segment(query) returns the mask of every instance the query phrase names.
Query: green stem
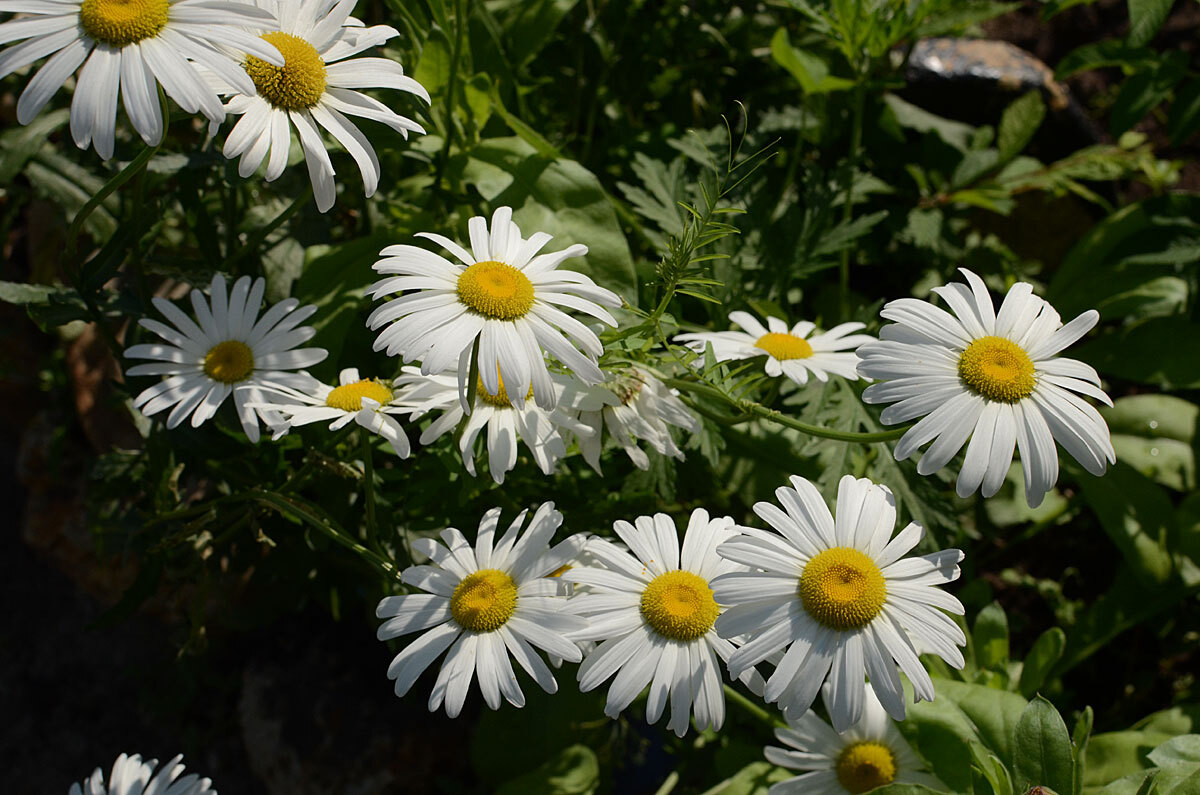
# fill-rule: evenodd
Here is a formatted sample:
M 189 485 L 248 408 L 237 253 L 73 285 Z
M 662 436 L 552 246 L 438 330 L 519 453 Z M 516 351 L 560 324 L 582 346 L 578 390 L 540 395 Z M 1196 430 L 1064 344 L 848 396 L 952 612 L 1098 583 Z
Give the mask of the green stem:
M 67 260 L 73 259 L 77 245 L 77 239 L 84 223 L 94 210 L 115 191 L 143 170 L 161 146 L 161 141 L 157 144 L 148 146 L 124 168 L 114 176 L 95 194 L 87 201 L 75 216 L 68 229 L 66 238 L 65 253 Z
M 675 788 L 679 781 L 680 777 L 678 771 L 672 771 L 668 777 L 664 781 L 662 785 L 656 791 L 655 795 L 669 795 Z
M 360 439 L 364 464 L 364 482 L 367 537 L 370 548 L 378 553 L 381 549 L 379 544 L 374 483 L 373 448 L 371 442 L 371 433 L 365 428 L 359 428 L 358 431 Z
M 853 193 L 855 165 L 862 139 L 865 95 L 861 82 L 855 87 L 850 146 L 847 162 L 847 170 L 843 211 L 843 224 L 848 224 L 853 216 Z M 840 290 L 841 312 L 844 319 L 850 317 L 849 293 L 850 250 L 847 246 L 841 253 L 840 272 Z
M 225 266 L 226 270 L 232 270 L 232 266 L 251 254 L 256 252 L 266 239 L 270 235 L 295 214 L 314 194 L 310 185 L 292 201 L 289 205 L 267 224 L 249 236 L 246 243 L 226 259 Z
M 751 716 L 770 729 L 781 727 L 786 728 L 787 724 L 779 718 L 774 716 L 761 706 L 748 698 L 736 689 L 727 683 L 722 684 L 727 701 L 736 704 Z
M 448 160 L 451 143 L 456 136 L 454 117 L 455 96 L 457 85 L 458 69 L 462 49 L 466 23 L 464 17 L 463 0 L 454 0 L 456 26 L 455 39 L 451 55 L 450 73 L 447 85 L 447 90 L 445 124 L 445 135 L 434 181 L 434 186 L 439 186 Z

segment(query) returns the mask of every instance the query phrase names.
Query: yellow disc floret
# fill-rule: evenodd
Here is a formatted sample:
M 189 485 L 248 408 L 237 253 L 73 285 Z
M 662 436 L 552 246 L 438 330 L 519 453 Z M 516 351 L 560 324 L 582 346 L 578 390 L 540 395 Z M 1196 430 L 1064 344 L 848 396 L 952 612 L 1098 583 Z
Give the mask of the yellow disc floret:
M 216 344 L 206 355 L 203 362 L 204 373 L 213 380 L 227 384 L 237 383 L 244 380 L 253 372 L 255 363 L 253 352 L 245 343 L 235 340 L 229 340 Z
M 262 97 L 275 108 L 292 111 L 306 110 L 316 105 L 324 94 L 326 83 L 326 70 L 324 62 L 314 47 L 307 41 L 294 35 L 277 31 L 264 34 L 260 37 L 277 48 L 285 61 L 284 66 L 278 67 L 251 55 L 247 57 L 244 67 Z
M 534 288 L 528 277 L 518 269 L 504 263 L 495 261 L 485 261 L 476 263 L 466 268 L 460 275 L 457 282 L 457 295 L 461 303 L 477 313 L 489 318 L 504 320 L 511 320 L 524 316 L 532 307 L 534 299 Z
M 393 395 L 392 390 L 383 383 L 375 380 L 361 380 L 353 383 L 342 385 L 332 390 L 325 400 L 327 406 L 349 412 L 361 410 L 362 406 L 362 399 L 367 398 L 375 401 L 382 405 L 387 405 L 392 399 Z
M 812 618 L 824 626 L 843 631 L 858 629 L 868 624 L 883 608 L 886 598 L 886 583 L 880 570 L 870 557 L 859 550 L 847 547 L 833 547 L 820 552 L 807 563 L 800 577 L 798 593 L 805 609 Z
M 450 598 L 450 607 L 453 618 L 464 629 L 475 632 L 489 632 L 498 629 L 512 617 L 517 603 L 517 586 L 508 573 L 495 569 L 483 569 L 469 575 L 460 581 Z
M 772 332 L 764 335 L 757 339 L 755 346 L 779 361 L 808 358 L 813 355 L 813 350 L 808 341 L 788 333 L 776 333 Z
M 1034 365 L 1028 354 L 1016 344 L 1002 337 L 986 336 L 975 340 L 964 350 L 959 359 L 958 370 L 961 379 L 975 392 L 990 400 L 1009 403 L 1015 403 L 1027 397 L 1033 392 L 1036 382 Z
M 678 641 L 689 641 L 702 637 L 712 627 L 720 612 L 712 590 L 704 579 L 690 571 L 674 570 L 658 576 L 652 580 L 643 592 L 640 602 L 641 613 L 651 628 L 664 637 Z
M 839 754 L 835 767 L 839 783 L 850 793 L 857 795 L 893 782 L 897 773 L 894 755 L 888 747 L 880 743 L 872 741 L 859 741 L 848 746 Z
M 84 0 L 79 11 L 79 23 L 86 35 L 97 42 L 118 48 L 157 36 L 167 23 L 169 5 L 168 0 Z
M 476 394 L 478 399 L 489 405 L 499 408 L 511 408 L 512 406 L 504 385 L 503 378 L 497 373 L 498 389 L 495 394 L 488 392 L 484 386 L 481 377 L 477 381 L 477 385 Z M 533 395 L 532 384 L 526 396 L 527 401 Z

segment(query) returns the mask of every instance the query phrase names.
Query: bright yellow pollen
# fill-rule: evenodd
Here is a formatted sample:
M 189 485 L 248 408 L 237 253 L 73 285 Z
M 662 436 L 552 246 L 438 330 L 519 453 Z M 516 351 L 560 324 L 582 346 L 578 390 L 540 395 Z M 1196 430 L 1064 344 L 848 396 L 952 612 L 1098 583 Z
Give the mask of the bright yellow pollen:
M 562 565 L 546 576 L 550 578 L 559 578 L 567 571 L 573 568 L 572 564 L 568 563 Z
M 658 576 L 652 580 L 643 592 L 640 602 L 641 613 L 651 628 L 664 637 L 678 641 L 690 641 L 704 636 L 712 627 L 720 612 L 712 590 L 704 579 L 690 571 L 674 570 Z
M 319 102 L 325 91 L 326 81 L 326 68 L 324 62 L 314 47 L 307 41 L 294 35 L 277 31 L 264 34 L 260 37 L 276 47 L 285 60 L 284 67 L 278 67 L 253 56 L 248 56 L 244 64 L 245 70 L 257 88 L 259 95 L 276 108 L 292 111 L 299 111 L 311 108 Z
M 833 547 L 820 552 L 807 563 L 800 577 L 798 593 L 805 609 L 814 620 L 827 627 L 842 631 L 858 629 L 870 623 L 884 606 L 887 592 L 885 580 L 879 568 L 867 555 L 856 549 L 845 547 Z
M 356 382 L 343 385 L 333 389 L 325 400 L 327 406 L 349 412 L 361 410 L 362 406 L 362 398 L 368 398 L 386 406 L 391 401 L 393 396 L 392 390 L 379 381 L 373 380 L 361 380 Z
M 120 48 L 157 35 L 165 26 L 168 20 L 168 0 L 84 0 L 79 10 L 79 22 L 86 35 L 95 41 L 116 48 Z
M 531 309 L 534 299 L 534 288 L 527 276 L 518 269 L 504 263 L 495 261 L 485 261 L 476 263 L 466 268 L 460 275 L 457 282 L 457 295 L 461 303 L 485 317 L 503 320 L 512 320 L 523 316 Z
M 488 404 L 498 408 L 511 408 L 512 406 L 506 391 L 502 377 L 497 373 L 498 385 L 498 391 L 494 394 L 488 392 L 484 386 L 481 377 L 477 381 L 477 387 L 476 394 L 478 399 Z M 533 396 L 532 384 L 531 384 L 526 400 Z
M 888 747 L 873 741 L 860 741 L 846 747 L 839 755 L 835 767 L 839 783 L 849 792 L 856 795 L 893 782 L 896 775 L 895 757 Z
M 450 605 L 453 618 L 464 629 L 475 632 L 489 632 L 497 630 L 513 616 L 517 601 L 517 586 L 508 573 L 495 569 L 483 569 L 467 576 L 458 585 L 451 596 Z
M 216 344 L 205 356 L 203 364 L 204 373 L 213 380 L 227 384 L 232 384 L 242 381 L 253 372 L 255 363 L 253 352 L 245 343 L 233 339 Z
M 961 354 L 958 366 L 959 377 L 974 391 L 992 401 L 1015 403 L 1030 396 L 1036 384 L 1034 365 L 1027 353 L 1015 343 L 1001 337 L 987 336 L 975 340 Z
M 813 350 L 810 344 L 805 340 L 788 333 L 767 333 L 756 341 L 755 346 L 779 361 L 808 358 L 813 355 Z

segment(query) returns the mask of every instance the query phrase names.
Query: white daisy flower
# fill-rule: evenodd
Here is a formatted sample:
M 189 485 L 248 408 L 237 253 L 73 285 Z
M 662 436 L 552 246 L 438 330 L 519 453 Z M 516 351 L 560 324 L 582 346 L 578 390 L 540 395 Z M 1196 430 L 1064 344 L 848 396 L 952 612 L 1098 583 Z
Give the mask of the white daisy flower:
M 409 244 L 385 247 L 373 268 L 383 274 L 395 274 L 376 283 L 370 290 L 374 299 L 405 291 L 411 291 L 378 307 L 366 321 L 372 331 L 386 326 L 374 343 L 374 350 L 386 349 L 389 355 L 402 355 L 405 362 L 420 360 L 422 374 L 437 374 L 460 363 L 459 387 L 465 395 L 472 347 L 478 339 L 478 372 L 489 394 L 497 394 L 501 377 L 515 406 L 523 403 L 530 389 L 537 404 L 545 409 L 555 408 L 557 395 L 544 359 L 543 350 L 556 358 L 585 383 L 596 384 L 605 379 L 595 360 L 604 352 L 600 340 L 590 328 L 557 307 L 573 309 L 616 327 L 616 321 L 602 306 L 619 307 L 620 298 L 581 273 L 556 269 L 565 259 L 586 254 L 586 246 L 576 244 L 554 253 L 534 255 L 553 238 L 539 231 L 526 240 L 511 219 L 511 207 L 499 207 L 493 215 L 490 234 L 484 217 L 475 217 L 468 221 L 472 252 L 433 232 L 417 234 L 449 250 L 458 263 Z
M 1115 456 L 1107 426 L 1098 412 L 1074 391 L 1112 406 L 1093 368 L 1077 360 L 1055 357 L 1099 322 L 1099 314 L 1091 309 L 1064 325 L 1049 303 L 1032 294 L 1031 284 L 1014 283 L 997 314 L 984 282 L 972 272 L 960 268 L 969 285 L 954 283 L 933 289 L 953 309 L 953 315 L 924 301 L 908 297 L 887 303 L 880 315 L 895 322 L 882 328 L 879 341 L 860 347 L 859 374 L 884 382 L 869 387 L 862 396 L 867 403 L 896 403 L 883 410 L 881 420 L 888 425 L 924 417 L 899 440 L 893 454 L 901 461 L 932 440 L 917 467 L 924 476 L 943 468 L 970 438 L 955 488 L 963 498 L 981 487 L 984 498 L 997 493 L 1009 469 L 1015 444 L 1021 455 L 1027 502 L 1036 508 L 1059 476 L 1056 440 L 1090 473 L 1101 476 Z
M 912 522 L 892 539 L 896 514 L 894 497 L 886 487 L 847 475 L 839 483 L 836 522 L 816 488 L 807 480 L 793 475 L 792 488 L 780 487 L 775 493 L 784 510 L 771 503 L 758 502 L 753 511 L 779 533 L 749 528 L 717 549 L 723 557 L 759 570 L 722 575 L 712 583 L 716 599 L 729 607 L 716 623 L 722 637 L 748 636 L 745 643 L 728 661 L 734 675 L 788 647 L 766 684 L 764 696 L 768 702 L 779 702 L 789 716 L 808 710 L 827 674 L 832 687 L 827 703 L 835 730 L 844 731 L 862 718 L 864 709 L 862 683 L 865 675 L 889 714 L 899 720 L 905 717 L 904 696 L 897 670 L 903 671 L 912 683 L 917 701 L 935 698 L 931 679 L 921 664 L 913 641 L 958 669 L 965 663 L 958 647 L 967 642 L 960 628 L 942 610 L 963 614 L 961 602 L 936 587 L 957 579 L 962 552 L 954 548 L 919 557 L 900 559 L 922 539 L 923 528 Z
M 266 180 L 271 182 L 284 173 L 294 130 L 300 140 L 319 212 L 326 212 L 336 201 L 335 173 L 319 127 L 327 131 L 351 155 L 360 169 L 367 198 L 376 192 L 381 168 L 371 143 L 346 115 L 382 122 L 407 138 L 408 132 L 425 133 L 419 123 L 399 115 L 383 103 L 354 89 L 388 88 L 409 92 L 429 103 L 428 92 L 395 61 L 377 57 L 350 58 L 399 34 L 393 27 L 382 25 L 367 27 L 349 15 L 357 0 L 254 0 L 279 20 L 275 25 L 257 25 L 262 40 L 278 48 L 284 60 L 282 67 L 251 56 L 243 65 L 252 85 L 230 83 L 222 74 L 212 75 L 223 94 L 235 94 L 224 107 L 229 113 L 242 116 L 228 135 L 222 152 L 228 158 L 241 157 L 238 168 L 241 177 L 250 177 L 267 159 Z
M 894 782 L 923 785 L 932 789 L 942 790 L 945 786 L 935 777 L 923 771 L 923 763 L 899 732 L 870 688 L 864 687 L 864 716 L 840 735 L 810 709 L 785 728 L 775 729 L 775 737 L 789 748 L 765 747 L 765 756 L 774 765 L 809 772 L 771 785 L 768 795 L 857 795 Z M 826 684 L 822 692 L 828 702 L 830 688 Z
M 731 518 L 712 518 L 701 508 L 691 514 L 681 553 L 675 522 L 665 514 L 638 517 L 633 524 L 618 520 L 613 527 L 632 554 L 601 538 L 590 539 L 587 549 L 598 566 L 570 568 L 561 578 L 587 587 L 587 592 L 571 598 L 570 609 L 588 617 L 591 625 L 575 639 L 601 641 L 578 668 L 580 690 L 590 691 L 615 675 L 608 692 L 605 713 L 614 719 L 649 685 L 646 719 L 655 724 L 670 700 L 671 710 L 669 727 L 678 737 L 686 734 L 693 711 L 698 728 L 721 729 L 725 712 L 719 661 L 729 661 L 735 646 L 712 629 L 722 609 L 709 585 L 713 577 L 742 568 L 716 555 L 715 548 L 738 532 Z M 741 672 L 740 679 L 759 693 L 763 681 L 751 667 Z
M 561 407 L 548 411 L 531 402 L 516 406 L 507 394 L 504 380 L 499 381 L 497 392 L 489 392 L 482 379 L 478 380 L 473 411 L 468 415 L 464 412 L 459 387 L 459 377 L 451 372 L 426 376 L 417 367 L 405 366 L 395 383 L 396 395 L 395 404 L 406 408 L 414 420 L 430 412 L 442 412 L 419 437 L 420 444 L 426 445 L 456 428 L 467 418 L 458 440 L 460 453 L 467 472 L 475 477 L 475 443 L 481 432 L 487 430 L 486 442 L 488 469 L 496 484 L 502 484 L 506 475 L 516 464 L 518 439 L 525 444 L 541 471 L 547 475 L 552 474 L 557 463 L 567 452 L 564 430 L 585 439 L 593 431 Z M 569 383 L 566 377 L 555 374 L 551 381 L 555 396 L 561 395 Z
M 830 373 L 857 381 L 855 347 L 875 339 L 867 335 L 850 333 L 864 328 L 864 324 L 855 322 L 842 323 L 826 332 L 816 332 L 815 324 L 802 320 L 790 328 L 784 320 L 768 316 L 766 328 L 748 312 L 730 312 L 729 319 L 744 331 L 686 333 L 675 336 L 675 340 L 702 355 L 711 343 L 716 361 L 731 361 L 766 356 L 765 373 L 773 377 L 783 374 L 798 385 L 806 385 L 810 373 L 820 381 L 827 381 Z
M 175 756 L 153 776 L 158 760 L 152 759 L 144 762 L 138 753 L 131 756 L 122 753 L 113 764 L 106 787 L 102 770 L 98 766 L 87 780 L 71 785 L 68 795 L 217 795 L 210 779 L 200 777 L 194 773 L 180 777 L 185 768 L 181 761 L 182 755 Z
M 317 311 L 314 305 L 301 306 L 293 297 L 273 305 L 259 318 L 259 309 L 265 289 L 265 279 L 239 278 L 227 294 L 224 277 L 217 273 L 210 286 L 211 304 L 197 288 L 190 295 L 196 318 L 195 322 L 166 299 L 155 297 L 152 303 L 175 327 L 145 317 L 138 323 L 167 342 L 134 345 L 123 352 L 126 358 L 154 360 L 126 369 L 125 376 L 170 376 L 139 394 L 132 404 L 148 417 L 173 406 L 165 425 L 174 428 L 190 415 L 192 428 L 212 417 L 231 393 L 243 428 L 252 442 L 259 439 L 259 416 L 272 427 L 283 420 L 277 413 L 248 404 L 268 402 L 262 390 L 266 386 L 304 387 L 312 378 L 305 373 L 287 372 L 317 364 L 328 355 L 323 348 L 296 348 L 315 334 L 313 327 L 298 325 Z
M 393 386 L 386 381 L 375 379 L 362 379 L 357 368 L 346 368 L 339 373 L 339 386 L 331 387 L 313 378 L 304 389 L 281 387 L 271 389 L 274 394 L 270 403 L 250 404 L 251 408 L 274 411 L 283 416 L 285 422 L 275 428 L 274 439 L 280 438 L 293 427 L 331 420 L 328 430 L 337 431 L 352 421 L 387 440 L 400 458 L 409 456 L 410 447 L 406 434 L 398 421 L 392 415 L 406 414 L 409 410 L 396 404 Z
M 580 450 L 588 464 L 599 473 L 602 447 L 602 429 L 606 427 L 611 438 L 623 449 L 638 468 L 644 470 L 649 469 L 649 457 L 638 445 L 639 440 L 646 442 L 660 454 L 683 461 L 684 455 L 672 438 L 669 426 L 679 427 L 696 434 L 700 429 L 700 423 L 679 398 L 677 392 L 668 388 L 658 379 L 640 368 L 633 367 L 627 371 L 610 376 L 604 385 L 585 387 L 563 396 L 573 409 L 579 409 L 579 420 L 593 430 L 591 434 L 577 439 Z M 584 408 L 588 399 L 601 404 L 599 408 Z
M 0 53 L 0 78 L 51 55 L 28 83 L 17 104 L 17 121 L 27 125 L 82 63 L 71 102 L 70 130 L 80 149 L 92 145 L 104 160 L 113 155 L 118 94 L 136 131 L 147 144 L 155 145 L 163 139 L 164 125 L 158 87 L 188 113 L 202 112 L 211 122 L 218 122 L 226 116 L 218 95 L 206 83 L 196 63 L 221 76 L 246 93 L 254 94 L 254 85 L 235 59 L 219 50 L 223 46 L 276 65 L 285 63 L 276 47 L 246 32 L 243 27 L 271 23 L 271 14 L 252 5 L 214 0 L 0 0 L 0 11 L 28 15 L 0 25 L 0 44 L 25 40 Z
M 448 650 L 427 704 L 432 712 L 444 703 L 447 716 L 456 717 L 461 711 L 470 683 L 476 676 L 485 701 L 491 709 L 499 708 L 501 695 L 514 706 L 524 706 L 524 697 L 511 665 L 510 656 L 548 693 L 557 692 L 557 681 L 530 644 L 568 661 L 579 662 L 582 653 L 568 635 L 586 628 L 585 620 L 563 611 L 566 600 L 557 594 L 557 581 L 548 578 L 556 561 L 548 555 L 550 539 L 562 522 L 562 516 L 548 501 L 537 509 L 523 535 L 519 533 L 527 512 L 523 510 L 493 546 L 501 508 L 490 509 L 481 520 L 474 550 L 459 531 L 449 527 L 440 534 L 446 546 L 426 537 L 413 542 L 414 549 L 431 558 L 432 564 L 408 567 L 402 574 L 402 581 L 430 593 L 386 597 L 378 604 L 376 616 L 386 620 L 377 631 L 378 639 L 387 640 L 417 631 L 428 630 L 394 657 L 388 669 L 388 677 L 395 680 L 396 696 L 404 696 L 422 673 L 443 651 Z

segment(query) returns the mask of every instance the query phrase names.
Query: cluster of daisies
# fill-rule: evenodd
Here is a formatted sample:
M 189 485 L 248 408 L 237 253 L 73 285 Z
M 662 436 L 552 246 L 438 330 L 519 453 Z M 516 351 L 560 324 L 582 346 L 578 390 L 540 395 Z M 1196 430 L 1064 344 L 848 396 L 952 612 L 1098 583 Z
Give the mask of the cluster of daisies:
M 368 26 L 351 16 L 357 0 L 2 0 L 0 11 L 18 15 L 0 26 L 0 44 L 20 42 L 0 52 L 0 78 L 46 59 L 27 83 L 16 104 L 19 123 L 29 124 L 67 81 L 75 77 L 70 112 L 70 132 L 79 148 L 93 147 L 104 160 L 114 155 L 118 98 L 134 130 L 147 145 L 159 145 L 165 134 L 164 107 L 159 90 L 188 114 L 201 113 L 212 136 L 229 114 L 239 118 L 227 136 L 222 150 L 227 158 L 239 158 L 238 170 L 243 179 L 257 172 L 266 160 L 265 180 L 278 179 L 287 165 L 293 133 L 300 141 L 319 211 L 327 211 L 335 202 L 334 171 L 322 129 L 350 154 L 360 170 L 367 197 L 374 195 L 381 169 L 372 145 L 347 115 L 382 123 L 403 135 L 424 132 L 421 126 L 358 89 L 397 89 L 429 101 L 428 93 L 392 59 L 356 56 L 399 35 L 392 26 Z

